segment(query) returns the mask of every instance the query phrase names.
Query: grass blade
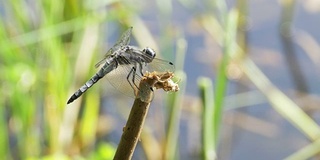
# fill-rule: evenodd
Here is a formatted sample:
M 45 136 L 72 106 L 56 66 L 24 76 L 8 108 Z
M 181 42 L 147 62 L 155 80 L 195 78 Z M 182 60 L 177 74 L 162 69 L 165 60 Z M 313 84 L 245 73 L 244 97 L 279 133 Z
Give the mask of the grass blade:
M 214 106 L 214 96 L 213 85 L 211 79 L 202 77 L 198 79 L 198 84 L 200 91 L 200 96 L 202 103 L 203 108 L 202 113 L 203 113 L 202 118 L 202 150 L 201 155 L 202 153 L 202 159 L 207 160 L 212 160 L 217 158 L 216 151 L 216 147 L 217 141 L 216 143 L 215 139 L 217 132 L 215 132 L 214 128 L 215 121 L 214 123 L 215 118 L 214 117 L 215 113 Z

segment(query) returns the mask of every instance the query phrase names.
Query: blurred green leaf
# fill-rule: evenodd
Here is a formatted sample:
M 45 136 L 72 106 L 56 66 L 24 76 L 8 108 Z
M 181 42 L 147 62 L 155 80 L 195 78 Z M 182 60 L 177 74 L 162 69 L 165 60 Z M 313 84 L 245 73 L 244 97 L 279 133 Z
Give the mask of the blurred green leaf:
M 198 78 L 198 84 L 200 92 L 200 96 L 202 103 L 202 131 L 201 129 L 202 137 L 202 159 L 207 160 L 217 159 L 216 148 L 217 150 L 217 141 L 215 141 L 215 138 L 220 131 L 221 130 L 213 130 L 217 127 L 213 126 L 217 123 L 213 121 L 217 119 L 214 118 L 215 115 L 214 97 L 213 85 L 211 79 L 203 77 Z

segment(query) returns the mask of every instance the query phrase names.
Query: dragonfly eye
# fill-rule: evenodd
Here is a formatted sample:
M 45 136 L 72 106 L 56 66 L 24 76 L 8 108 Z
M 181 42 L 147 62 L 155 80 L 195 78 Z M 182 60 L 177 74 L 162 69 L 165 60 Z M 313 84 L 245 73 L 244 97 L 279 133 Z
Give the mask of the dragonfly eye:
M 149 57 L 153 59 L 156 55 L 155 51 L 153 49 L 146 47 L 148 48 L 146 48 L 142 51 Z

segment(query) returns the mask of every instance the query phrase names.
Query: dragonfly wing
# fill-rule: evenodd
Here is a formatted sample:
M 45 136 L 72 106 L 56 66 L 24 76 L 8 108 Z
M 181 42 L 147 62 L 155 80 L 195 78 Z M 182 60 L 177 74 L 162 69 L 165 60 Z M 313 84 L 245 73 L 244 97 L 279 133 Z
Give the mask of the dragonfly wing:
M 174 72 L 175 70 L 174 64 L 172 62 L 156 58 L 154 58 L 152 62 L 146 65 L 148 66 L 144 67 L 143 71 L 146 72 L 144 71 L 152 72 L 154 71 L 162 73 L 160 72 Z
M 130 38 L 132 31 L 133 27 L 131 27 L 125 31 L 121 36 L 116 43 L 113 48 L 115 47 L 118 48 L 122 46 L 125 46 L 129 44 L 130 42 Z
M 141 76 L 137 73 L 139 72 L 134 73 L 131 71 L 133 66 L 135 65 L 129 64 L 127 65 L 120 65 L 114 70 L 107 74 L 106 76 L 111 85 L 116 89 L 122 93 L 130 97 L 135 98 L 136 93 L 138 90 L 137 86 L 138 86 L 141 80 Z
M 104 62 L 107 58 L 108 57 L 112 54 L 113 54 L 113 52 L 119 49 L 123 46 L 125 46 L 129 44 L 130 42 L 130 37 L 132 32 L 132 28 L 134 27 L 130 27 L 129 29 L 124 32 L 113 47 L 109 49 L 107 53 L 105 54 L 103 59 L 98 62 L 95 66 L 97 69 L 101 64 L 105 63 Z

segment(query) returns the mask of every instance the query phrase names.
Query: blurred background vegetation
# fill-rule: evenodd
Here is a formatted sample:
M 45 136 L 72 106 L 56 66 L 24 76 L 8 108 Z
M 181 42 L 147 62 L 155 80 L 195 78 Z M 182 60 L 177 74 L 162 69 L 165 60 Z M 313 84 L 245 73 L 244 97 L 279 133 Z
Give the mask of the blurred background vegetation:
M 175 62 L 176 74 L 181 90 L 177 93 L 156 92 L 139 144 L 134 155 L 134 159 L 297 159 L 319 158 L 320 147 L 319 108 L 319 63 L 320 38 L 319 25 L 319 1 L 313 0 L 304 1 L 284 0 L 259 0 L 255 1 L 239 0 L 235 1 L 211 0 L 198 1 L 194 0 L 121 1 L 95 0 L 90 1 L 60 0 L 14 0 L 10 1 L 0 0 L 0 89 L 0 159 L 112 159 L 133 100 L 118 93 L 103 79 L 71 105 L 66 105 L 68 98 L 96 72 L 94 65 L 116 41 L 121 33 L 129 27 L 133 26 L 132 45 L 155 48 L 158 57 Z

